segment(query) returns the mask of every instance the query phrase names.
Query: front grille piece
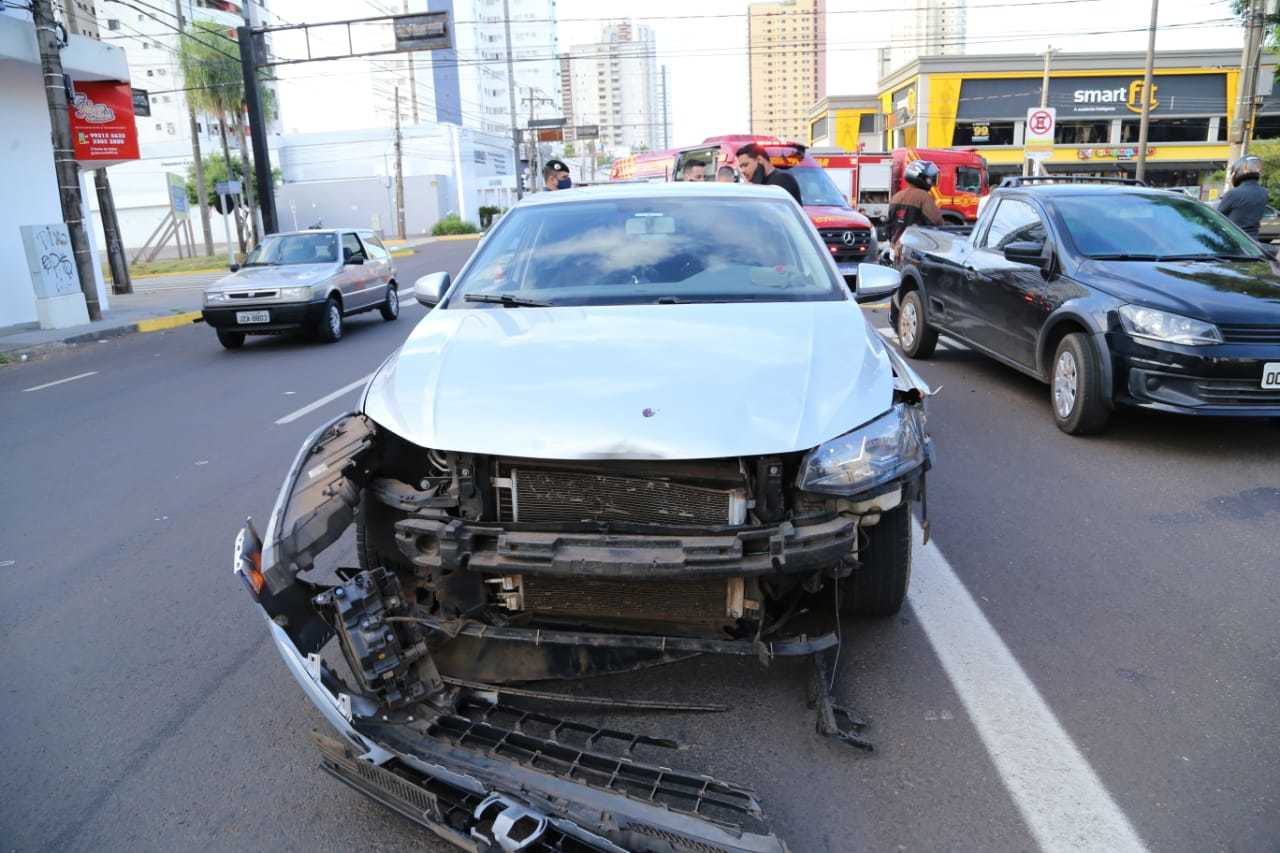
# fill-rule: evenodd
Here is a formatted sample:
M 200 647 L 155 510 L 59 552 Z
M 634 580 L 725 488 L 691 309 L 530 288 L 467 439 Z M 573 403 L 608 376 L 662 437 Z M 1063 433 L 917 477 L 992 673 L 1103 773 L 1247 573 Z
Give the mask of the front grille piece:
M 606 614 L 624 619 L 680 624 L 706 623 L 720 625 L 732 621 L 726 617 L 729 609 L 727 583 L 742 584 L 741 579 L 665 580 L 658 582 L 631 582 L 580 577 L 564 578 L 526 575 L 521 578 L 522 608 L 532 614 L 551 617 L 596 617 Z

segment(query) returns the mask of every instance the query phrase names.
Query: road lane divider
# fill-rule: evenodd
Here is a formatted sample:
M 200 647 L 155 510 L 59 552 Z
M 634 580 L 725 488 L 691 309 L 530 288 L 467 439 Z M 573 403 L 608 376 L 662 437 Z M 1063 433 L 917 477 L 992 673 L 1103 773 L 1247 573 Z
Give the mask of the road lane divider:
M 326 395 L 311 403 L 283 416 L 275 421 L 275 425 L 285 425 L 297 420 L 351 392 L 357 388 L 362 387 L 374 374 L 370 373 Z
M 37 391 L 89 377 L 98 374 L 98 371 L 90 371 L 54 381 L 23 389 L 23 393 Z
M 916 548 L 908 599 L 942 666 L 973 723 L 1003 783 L 1041 849 L 1048 851 L 1146 851 L 1144 844 L 1124 814 L 935 543 Z

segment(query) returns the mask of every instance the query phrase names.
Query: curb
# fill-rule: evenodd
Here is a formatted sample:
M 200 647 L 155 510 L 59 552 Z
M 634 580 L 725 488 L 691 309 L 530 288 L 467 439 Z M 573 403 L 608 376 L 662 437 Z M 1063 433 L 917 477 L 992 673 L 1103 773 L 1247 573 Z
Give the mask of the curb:
M 416 248 L 405 248 L 391 251 L 390 255 L 394 258 L 399 258 L 412 256 L 416 254 Z
M 193 324 L 202 321 L 202 311 L 191 311 L 150 318 L 127 324 L 75 335 L 60 340 L 33 345 L 31 347 L 0 352 L 11 362 L 20 363 L 38 355 L 70 346 L 107 340 L 138 333 L 156 332 Z
M 443 235 L 432 238 L 432 241 L 450 241 L 473 240 L 479 240 L 483 235 L 479 233 L 473 234 Z
M 176 272 L 158 273 L 136 274 L 130 273 L 130 280 L 143 280 L 157 278 L 175 277 L 197 275 L 204 275 L 210 273 L 219 272 L 230 274 L 228 268 L 224 266 L 211 268 L 181 271 Z

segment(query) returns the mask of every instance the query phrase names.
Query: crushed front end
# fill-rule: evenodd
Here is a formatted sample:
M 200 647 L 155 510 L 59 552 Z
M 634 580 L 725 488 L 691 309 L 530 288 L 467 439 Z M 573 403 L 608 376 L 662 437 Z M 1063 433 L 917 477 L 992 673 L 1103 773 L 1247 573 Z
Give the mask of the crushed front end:
M 251 523 L 236 540 L 235 570 L 267 618 L 273 639 L 288 668 L 341 738 L 318 738 L 324 770 L 465 850 L 783 851 L 752 792 L 740 785 L 668 768 L 663 752 L 679 745 L 670 740 L 591 726 L 531 709 L 560 701 L 660 710 L 706 711 L 714 708 L 560 696 L 514 686 L 518 683 L 589 676 L 665 663 L 698 654 L 812 658 L 823 697 L 830 682 L 824 654 L 838 644 L 838 614 L 861 611 L 859 572 L 876 562 L 877 526 L 901 528 L 911 501 L 922 499 L 930 450 L 921 412 L 928 389 L 902 365 L 890 427 L 878 421 L 809 452 L 697 461 L 539 460 L 438 451 L 414 446 L 355 412 L 338 418 L 311 435 L 295 462 L 260 540 Z M 315 558 L 355 524 L 359 567 L 337 569 L 336 579 L 320 583 Z M 838 718 L 842 710 L 827 698 L 818 702 L 819 729 L 865 746 Z M 847 486 L 868 470 L 876 483 L 855 494 Z M 342 661 L 325 661 L 319 653 L 335 637 Z M 884 447 L 912 463 L 886 465 Z

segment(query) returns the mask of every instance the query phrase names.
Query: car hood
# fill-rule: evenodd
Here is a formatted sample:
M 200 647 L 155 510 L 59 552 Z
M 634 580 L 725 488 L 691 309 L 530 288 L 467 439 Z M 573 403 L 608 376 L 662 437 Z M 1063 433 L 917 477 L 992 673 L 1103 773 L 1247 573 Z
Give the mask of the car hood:
M 807 302 L 433 310 L 415 329 L 398 353 L 381 368 L 368 387 L 363 410 L 375 422 L 418 446 L 444 450 L 548 459 L 697 459 L 803 451 L 875 418 L 891 406 L 894 374 L 884 345 L 853 301 Z
M 869 228 L 871 223 L 866 216 L 853 209 L 833 206 L 805 205 L 804 210 L 816 228 L 831 228 L 852 227 Z
M 1164 262 L 1090 261 L 1087 268 L 1102 275 L 1096 281 L 1101 288 L 1120 299 L 1216 323 L 1280 324 L 1280 267 L 1272 261 L 1170 261 Z
M 315 284 L 332 276 L 337 268 L 335 264 L 300 264 L 284 266 L 252 267 L 244 268 L 218 280 L 206 288 L 207 292 L 248 288 L 299 286 Z

